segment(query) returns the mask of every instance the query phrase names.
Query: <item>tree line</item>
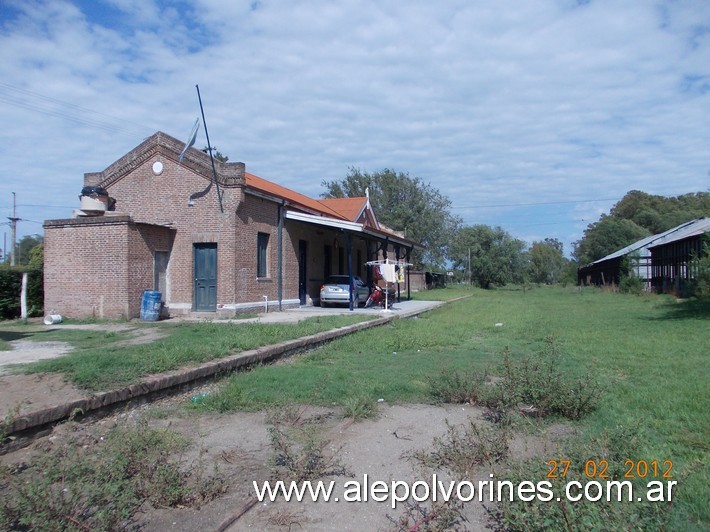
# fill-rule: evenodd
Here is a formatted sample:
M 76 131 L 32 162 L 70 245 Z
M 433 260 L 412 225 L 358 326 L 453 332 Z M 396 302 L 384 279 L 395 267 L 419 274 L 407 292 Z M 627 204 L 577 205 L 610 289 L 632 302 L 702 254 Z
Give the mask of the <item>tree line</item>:
M 699 192 L 670 197 L 649 194 L 636 190 L 630 191 L 605 214 L 587 227 L 581 239 L 573 243 L 572 260 L 565 257 L 562 241 L 552 238 L 546 238 L 529 246 L 523 241 L 515 238 L 502 228 L 482 224 L 465 226 L 461 218 L 451 213 L 451 200 L 420 178 L 389 169 L 370 173 L 351 168 L 345 178 L 321 182 L 326 191 L 320 195 L 325 198 L 360 197 L 368 195 L 379 222 L 389 228 L 402 232 L 408 238 L 426 246 L 423 250 L 415 249 L 411 259 L 418 267 L 431 271 L 453 270 L 458 281 L 466 282 L 485 288 L 525 282 L 552 284 L 563 282 L 576 283 L 576 268 L 595 261 L 644 237 L 659 233 L 691 220 L 710 215 L 710 192 Z M 43 239 L 40 235 L 24 236 L 16 246 L 16 264 L 34 269 L 42 269 Z M 8 256 L 3 256 L 1 262 L 8 263 Z
M 389 228 L 403 232 L 407 238 L 421 243 L 427 248 L 413 251 L 412 261 L 419 267 L 434 271 L 454 270 L 457 280 L 484 288 L 527 282 L 545 284 L 565 282 L 576 283 L 578 266 L 592 262 L 647 236 L 661 232 L 693 219 L 710 215 L 710 192 L 701 192 L 668 198 L 631 190 L 606 214 L 588 226 L 580 240 L 573 243 L 572 260 L 565 257 L 562 241 L 548 237 L 531 245 L 513 237 L 505 229 L 481 224 L 465 226 L 460 217 L 451 214 L 451 201 L 436 189 L 419 178 L 389 169 L 371 173 L 351 168 L 345 178 L 323 181 L 323 198 L 361 197 L 367 194 L 379 222 Z
M 670 197 L 649 194 L 636 190 L 632 190 L 613 206 L 609 214 L 603 214 L 598 221 L 589 225 L 585 231 L 582 239 L 574 243 L 573 257 L 581 265 L 588 264 L 645 237 L 660 233 L 692 220 L 710 215 L 710 192 L 699 192 Z

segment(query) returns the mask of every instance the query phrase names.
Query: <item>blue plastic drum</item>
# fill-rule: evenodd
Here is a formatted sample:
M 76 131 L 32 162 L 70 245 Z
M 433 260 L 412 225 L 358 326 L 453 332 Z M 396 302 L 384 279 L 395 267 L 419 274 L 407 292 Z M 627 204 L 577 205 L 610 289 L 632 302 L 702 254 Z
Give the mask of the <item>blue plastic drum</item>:
M 161 295 L 160 291 L 146 290 L 142 293 L 142 298 L 140 316 L 141 320 L 146 321 L 158 321 L 161 309 Z

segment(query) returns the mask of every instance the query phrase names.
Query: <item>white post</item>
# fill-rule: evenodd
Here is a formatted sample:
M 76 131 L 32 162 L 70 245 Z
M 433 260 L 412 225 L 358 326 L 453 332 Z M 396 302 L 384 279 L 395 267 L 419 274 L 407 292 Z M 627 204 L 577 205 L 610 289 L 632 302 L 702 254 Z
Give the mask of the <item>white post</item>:
M 27 291 L 28 273 L 24 272 L 22 275 L 21 294 L 21 317 L 23 320 L 27 320 Z

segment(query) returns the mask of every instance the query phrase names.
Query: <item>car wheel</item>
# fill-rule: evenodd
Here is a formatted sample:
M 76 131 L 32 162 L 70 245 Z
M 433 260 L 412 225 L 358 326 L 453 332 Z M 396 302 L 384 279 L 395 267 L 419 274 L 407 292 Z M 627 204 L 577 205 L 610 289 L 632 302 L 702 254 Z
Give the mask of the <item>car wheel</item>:
M 321 299 L 320 304 L 320 305 L 322 308 L 326 308 L 328 305 L 325 301 Z

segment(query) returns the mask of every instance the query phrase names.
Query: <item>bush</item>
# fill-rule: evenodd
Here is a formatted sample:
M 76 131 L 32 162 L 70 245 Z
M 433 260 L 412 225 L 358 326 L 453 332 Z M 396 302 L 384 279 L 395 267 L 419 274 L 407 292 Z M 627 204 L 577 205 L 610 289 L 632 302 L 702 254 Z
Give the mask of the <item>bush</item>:
M 710 245 L 706 244 L 705 243 L 703 255 L 705 256 L 695 258 L 691 264 L 695 279 L 694 294 L 699 300 L 706 301 L 710 301 Z
M 31 269 L 19 267 L 20 268 L 0 268 L 0 319 L 14 319 L 21 316 L 20 299 L 23 273 L 28 273 L 27 299 L 28 316 L 41 316 L 43 312 L 43 270 Z
M 503 354 L 503 379 L 497 389 L 499 393 L 498 406 L 512 408 L 524 405 L 528 407 L 524 412 L 541 417 L 552 415 L 559 415 L 572 420 L 578 420 L 596 408 L 605 390 L 591 375 L 573 375 L 565 373 L 561 370 L 562 358 L 556 348 L 552 337 L 548 337 L 546 350 L 517 361 L 512 360 L 507 350 Z
M 641 278 L 636 275 L 633 266 L 639 260 L 638 257 L 624 256 L 620 263 L 620 275 L 618 288 L 621 293 L 625 293 L 637 295 L 641 294 L 643 290 L 643 282 Z
M 625 276 L 622 276 L 619 285 L 619 292 L 624 293 L 636 295 L 640 295 L 643 291 L 644 285 L 642 279 L 634 275 L 629 275 Z

